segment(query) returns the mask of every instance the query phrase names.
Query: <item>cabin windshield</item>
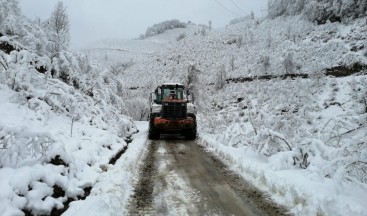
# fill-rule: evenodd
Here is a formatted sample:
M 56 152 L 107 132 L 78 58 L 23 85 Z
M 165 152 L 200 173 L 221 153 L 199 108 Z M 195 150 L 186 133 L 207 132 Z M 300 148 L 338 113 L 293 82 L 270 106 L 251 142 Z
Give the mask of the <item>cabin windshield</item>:
M 162 91 L 162 99 L 166 99 L 170 98 L 170 95 L 173 91 L 175 94 L 175 98 L 178 99 L 183 99 L 184 97 L 184 90 L 183 86 L 178 86 L 176 89 L 176 86 L 163 86 Z

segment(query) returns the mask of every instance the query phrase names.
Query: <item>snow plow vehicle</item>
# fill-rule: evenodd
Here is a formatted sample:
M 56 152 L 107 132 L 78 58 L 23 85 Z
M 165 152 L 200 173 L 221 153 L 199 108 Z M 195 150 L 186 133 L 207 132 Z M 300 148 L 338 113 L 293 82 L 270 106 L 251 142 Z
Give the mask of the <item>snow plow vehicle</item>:
M 149 133 L 148 138 L 153 140 L 155 139 L 159 139 L 161 134 L 179 134 L 184 136 L 188 140 L 192 140 L 196 139 L 197 134 L 196 111 L 194 104 L 189 98 L 190 92 L 185 90 L 184 85 L 177 83 L 165 83 L 156 88 L 150 95 Z

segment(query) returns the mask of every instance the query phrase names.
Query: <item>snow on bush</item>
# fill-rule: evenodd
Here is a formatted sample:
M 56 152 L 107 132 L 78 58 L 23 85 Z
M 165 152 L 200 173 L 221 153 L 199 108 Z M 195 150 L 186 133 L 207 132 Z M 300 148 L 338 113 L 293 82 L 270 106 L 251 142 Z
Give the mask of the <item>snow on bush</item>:
M 355 170 L 357 165 L 362 171 L 366 168 L 365 159 L 367 155 L 365 155 L 366 143 L 362 140 L 366 135 L 365 129 L 367 125 L 366 112 L 364 112 L 364 101 L 357 98 L 366 93 L 351 90 L 351 85 L 359 84 L 357 88 L 365 89 L 367 85 L 365 76 L 341 80 L 327 78 L 323 79 L 321 86 L 318 86 L 317 80 L 302 79 L 279 81 L 260 81 L 251 83 L 231 85 L 226 87 L 224 91 L 212 98 L 213 104 L 218 104 L 220 100 L 225 104 L 212 106 L 215 116 L 210 118 L 225 123 L 226 127 L 220 128 L 210 124 L 209 120 L 204 120 L 204 130 L 210 133 L 217 134 L 218 141 L 232 147 L 247 146 L 269 157 L 285 151 L 292 151 L 293 155 L 290 161 L 302 169 L 311 166 L 318 167 L 324 172 L 324 176 L 330 176 L 339 169 L 343 170 L 345 175 L 366 183 L 363 172 L 358 174 Z M 333 160 L 339 158 L 338 163 Z M 237 102 L 240 97 L 242 102 Z

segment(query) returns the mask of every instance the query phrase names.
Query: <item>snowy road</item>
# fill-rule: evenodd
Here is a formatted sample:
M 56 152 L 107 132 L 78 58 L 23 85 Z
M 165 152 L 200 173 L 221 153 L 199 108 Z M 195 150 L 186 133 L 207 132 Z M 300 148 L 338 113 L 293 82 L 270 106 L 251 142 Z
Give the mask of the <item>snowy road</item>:
M 235 174 L 227 170 L 225 165 L 219 160 L 212 156 L 194 141 L 166 139 L 150 142 L 148 152 L 142 168 L 140 178 L 135 189 L 135 194 L 130 202 L 129 209 L 131 215 L 250 215 L 284 215 L 285 211 L 277 207 L 273 204 L 257 190 L 250 186 Z

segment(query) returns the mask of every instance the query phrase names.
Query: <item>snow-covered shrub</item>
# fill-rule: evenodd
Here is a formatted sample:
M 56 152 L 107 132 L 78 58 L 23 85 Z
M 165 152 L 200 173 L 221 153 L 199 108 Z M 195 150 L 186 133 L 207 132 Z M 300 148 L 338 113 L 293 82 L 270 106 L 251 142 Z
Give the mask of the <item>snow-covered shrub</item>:
M 148 117 L 149 111 L 149 102 L 148 100 L 151 89 L 150 90 L 148 86 L 147 88 L 142 89 L 130 90 L 124 90 L 124 94 L 122 96 L 125 102 L 125 111 L 127 115 L 132 117 L 135 120 L 141 121 L 145 121 Z
M 179 41 L 185 38 L 186 36 L 186 34 L 185 33 L 181 33 L 176 39 L 178 41 Z
M 28 131 L 26 127 L 22 128 L 12 128 L 1 126 L 0 131 L 2 140 L 0 142 L 1 150 L 0 155 L 1 159 L 0 163 L 0 167 L 13 167 L 15 168 L 21 166 L 25 159 L 33 158 L 35 159 L 45 157 L 51 147 L 55 141 L 52 139 L 50 134 L 43 133 L 36 133 Z

